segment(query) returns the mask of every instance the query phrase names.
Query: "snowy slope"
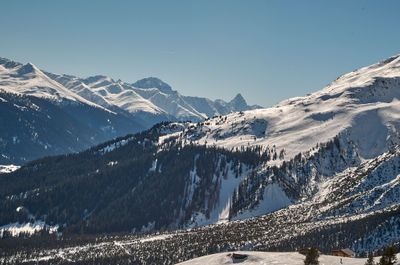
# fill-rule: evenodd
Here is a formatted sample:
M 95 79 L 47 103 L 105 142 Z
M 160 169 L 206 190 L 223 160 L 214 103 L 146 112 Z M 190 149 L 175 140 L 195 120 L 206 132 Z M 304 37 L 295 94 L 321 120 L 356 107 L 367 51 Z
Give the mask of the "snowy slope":
M 202 144 L 221 146 L 229 149 L 244 146 L 275 146 L 277 150 L 285 149 L 285 160 L 292 158 L 297 154 L 312 149 L 317 143 L 326 142 L 342 132 L 348 133 L 352 141 L 357 145 L 361 157 L 365 159 L 372 158 L 380 154 L 393 144 L 399 142 L 398 138 L 400 125 L 400 55 L 390 58 L 371 66 L 363 68 L 342 76 L 320 91 L 306 96 L 285 100 L 273 107 L 265 109 L 259 109 L 230 114 L 224 117 L 217 117 L 200 124 L 194 124 L 183 133 L 186 140 Z
M 239 252 L 220 253 L 201 257 L 197 258 L 184 262 L 177 264 L 186 265 L 201 265 L 205 264 L 210 265 L 233 264 L 263 265 L 271 264 L 282 265 L 300 265 L 304 264 L 305 256 L 301 254 L 294 252 L 268 252 L 246 251 L 237 251 Z M 336 257 L 325 255 L 320 255 L 319 261 L 321 265 L 332 265 L 341 264 L 340 261 L 342 259 L 343 264 L 354 265 L 363 265 L 367 259 L 357 258 L 344 258 Z M 243 254 L 248 255 L 248 258 L 242 261 L 233 261 L 231 257 L 232 253 Z
M 155 114 L 160 114 L 164 112 L 149 101 L 139 95 L 131 89 L 126 89 L 125 84 L 120 81 L 115 81 L 109 77 L 98 75 L 100 76 L 95 76 L 84 79 L 67 75 L 61 75 L 49 73 L 46 72 L 47 75 L 72 91 L 87 99 L 105 107 L 109 107 L 113 105 L 117 106 L 131 113 L 135 113 L 140 111 Z
M 157 88 L 149 88 L 151 89 L 143 88 L 137 88 L 136 91 L 142 96 L 149 99 L 153 103 L 158 106 L 166 112 L 176 117 L 180 120 L 202 120 L 208 116 L 199 112 L 194 107 L 187 103 L 181 95 L 176 91 L 171 90 L 169 91 L 161 91 Z
M 242 251 L 237 252 L 220 253 L 202 257 L 197 258 L 184 262 L 177 264 L 188 265 L 201 265 L 205 264 L 210 265 L 232 264 L 236 264 L 263 265 L 271 264 L 282 265 L 300 265 L 304 264 L 304 260 L 305 256 L 295 252 L 270 252 Z M 321 255 L 318 259 L 321 265 L 333 265 L 340 264 L 357 265 L 361 265 L 365 264 L 366 260 L 365 258 L 343 258 L 326 255 Z M 238 261 L 234 262 L 231 257 L 232 253 L 235 253 L 248 255 L 248 258 L 242 261 Z M 380 257 L 375 257 L 375 261 L 378 261 Z M 399 260 L 400 254 L 397 255 Z
M 22 64 L 14 62 L 4 58 L 0 58 L 0 89 L 10 93 L 17 93 L 39 97 L 46 98 L 57 101 L 62 101 L 64 98 L 72 101 L 76 101 L 93 106 L 100 107 L 100 106 L 78 95 L 51 79 L 34 65 L 32 63 Z

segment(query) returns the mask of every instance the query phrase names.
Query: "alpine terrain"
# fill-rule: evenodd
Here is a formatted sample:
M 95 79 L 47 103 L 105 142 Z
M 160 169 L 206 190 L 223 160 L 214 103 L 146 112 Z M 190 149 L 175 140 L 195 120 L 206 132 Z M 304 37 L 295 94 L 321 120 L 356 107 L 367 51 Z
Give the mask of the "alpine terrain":
M 0 57 L 0 129 L 0 165 L 15 164 L 19 165 L 38 158 L 46 156 L 81 151 L 94 145 L 124 135 L 144 130 L 161 121 L 181 121 L 186 120 L 199 121 L 211 116 L 226 114 L 231 112 L 257 108 L 260 106 L 248 106 L 239 93 L 230 103 L 219 100 L 214 101 L 204 98 L 182 96 L 167 84 L 156 78 L 147 78 L 132 84 L 117 81 L 105 76 L 97 76 L 82 78 L 66 75 L 53 74 L 39 69 L 31 63 L 23 64 Z
M 231 103 L 212 102 L 217 111 L 208 113 L 197 107 L 198 112 L 207 114 L 196 122 L 162 122 L 142 132 L 114 139 L 78 153 L 48 157 L 29 162 L 13 172 L 0 175 L 0 230 L 5 246 L 0 249 L 3 263 L 35 262 L 68 263 L 172 264 L 214 253 L 242 250 L 273 251 L 293 251 L 314 245 L 323 253 L 330 254 L 333 249 L 350 248 L 362 257 L 373 251 L 378 252 L 388 245 L 400 246 L 400 54 L 370 66 L 343 75 L 321 90 L 303 97 L 288 99 L 268 109 L 249 109 L 239 95 Z M 131 113 L 136 111 L 115 98 L 119 95 L 130 92 L 137 98 L 152 103 L 150 113 L 166 113 L 177 118 L 194 118 L 198 114 L 187 106 L 205 106 L 201 101 L 183 97 L 159 80 L 146 79 L 130 85 L 103 77 L 96 77 L 83 80 L 75 77 L 44 74 L 50 82 L 55 82 L 66 89 L 70 100 L 89 101 L 88 106 L 110 113 L 109 104 Z M 47 235 L 17 240 L 11 236 L 30 234 L 39 231 Z M 243 110 L 224 115 L 216 106 L 222 106 L 229 112 L 240 106 Z M 174 98 L 174 104 L 163 104 L 165 98 Z M 20 97 L 28 102 L 32 99 L 25 95 Z

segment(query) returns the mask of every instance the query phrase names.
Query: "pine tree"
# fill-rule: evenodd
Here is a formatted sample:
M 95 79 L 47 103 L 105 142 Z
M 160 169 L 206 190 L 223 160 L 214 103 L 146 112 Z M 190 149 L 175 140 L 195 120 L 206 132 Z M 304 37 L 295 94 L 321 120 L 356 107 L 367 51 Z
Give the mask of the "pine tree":
M 319 254 L 318 249 L 314 246 L 313 245 L 310 249 L 310 251 L 308 252 L 304 261 L 304 265 L 319 265 L 319 260 L 318 262 Z
M 394 265 L 396 262 L 397 261 L 396 256 L 396 251 L 394 247 L 390 246 L 388 246 L 383 253 L 381 258 L 379 262 L 379 265 Z
M 368 258 L 365 264 L 366 265 L 375 265 L 374 258 L 372 253 L 369 253 L 368 256 Z

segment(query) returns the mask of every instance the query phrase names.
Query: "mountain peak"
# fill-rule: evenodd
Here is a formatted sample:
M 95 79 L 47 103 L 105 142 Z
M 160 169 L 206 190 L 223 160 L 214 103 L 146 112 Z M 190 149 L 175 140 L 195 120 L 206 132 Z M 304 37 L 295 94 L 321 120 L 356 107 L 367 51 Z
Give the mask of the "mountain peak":
M 112 81 L 112 79 L 104 75 L 94 75 L 96 76 L 91 76 L 84 79 L 84 83 L 86 83 L 86 84 L 99 82 L 101 80 L 105 80 Z
M 247 103 L 243 97 L 239 92 L 229 103 L 234 109 L 239 110 L 247 110 L 249 108 L 247 104 Z
M 244 97 L 240 94 L 242 93 L 238 93 L 231 101 L 231 102 L 236 101 L 245 101 Z
M 2 65 L 6 68 L 13 68 L 17 66 L 21 65 L 21 63 L 16 62 L 9 59 L 0 57 L 0 65 Z
M 18 74 L 22 75 L 32 73 L 39 71 L 39 69 L 33 64 L 29 62 L 26 64 L 21 66 L 18 70 Z
M 332 95 L 330 96 L 338 95 L 345 92 L 352 97 L 356 97 L 363 102 L 366 100 L 371 101 L 379 100 L 384 102 L 391 101 L 394 97 L 398 98 L 399 94 L 396 83 L 400 75 L 400 55 L 396 55 L 387 58 L 376 63 L 353 71 L 345 74 L 337 78 L 337 79 L 321 90 L 314 94 L 329 99 L 329 97 L 324 95 L 325 94 Z M 380 92 L 374 94 L 374 89 Z M 391 87 L 390 91 L 384 91 Z
M 172 87 L 160 79 L 155 77 L 149 77 L 147 78 L 146 78 L 139 80 L 132 84 L 134 87 L 141 88 L 157 88 L 164 92 L 168 92 L 172 91 Z

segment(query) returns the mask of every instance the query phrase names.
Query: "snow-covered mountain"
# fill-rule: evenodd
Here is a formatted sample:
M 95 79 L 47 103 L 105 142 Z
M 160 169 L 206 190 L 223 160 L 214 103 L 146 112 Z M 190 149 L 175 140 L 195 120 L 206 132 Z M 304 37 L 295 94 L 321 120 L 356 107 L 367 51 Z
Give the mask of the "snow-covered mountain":
M 150 101 L 144 98 L 140 95 L 128 85 L 120 81 L 115 81 L 108 77 L 99 75 L 87 78 L 82 78 L 66 75 L 61 75 L 45 72 L 47 76 L 51 78 L 68 89 L 89 101 L 111 110 L 121 110 L 125 111 L 134 117 L 142 121 L 148 127 L 158 122 L 169 120 L 177 120 L 174 116 L 170 115 L 155 105 Z
M 48 76 L 86 99 L 96 103 L 105 107 L 116 106 L 133 114 L 146 116 L 143 120 L 151 120 L 150 124 L 164 120 L 177 120 L 182 121 L 189 120 L 197 122 L 209 117 L 220 115 L 224 115 L 232 112 L 260 108 L 260 106 L 248 106 L 246 102 L 240 94 L 235 97 L 231 102 L 226 102 L 222 100 L 213 101 L 206 98 L 196 97 L 187 97 L 174 90 L 167 84 L 158 78 L 152 77 L 143 79 L 131 84 L 120 81 L 116 81 L 106 76 L 97 76 L 86 78 L 80 78 L 72 76 L 52 74 L 45 72 Z M 152 120 L 150 116 L 154 116 Z
M 267 160 L 256 171 L 244 177 L 230 188 L 231 195 L 223 203 L 227 207 L 231 207 L 230 218 L 241 219 L 264 214 L 295 203 L 310 200 L 323 191 L 323 185 L 350 169 L 358 167 L 363 163 L 367 163 L 392 150 L 400 141 L 400 55 L 396 55 L 371 66 L 365 67 L 340 77 L 322 90 L 304 97 L 293 98 L 281 102 L 272 108 L 252 110 L 207 119 L 203 122 L 189 124 L 181 131 L 160 137 L 159 144 L 171 137 L 185 144 L 193 144 L 227 148 L 231 150 L 243 150 L 243 148 L 258 148 L 267 154 Z M 194 224 L 207 224 L 201 213 L 193 219 Z M 385 206 L 397 203 L 393 196 Z M 396 179 L 397 171 L 392 171 L 390 176 Z M 398 187 L 391 184 L 390 188 Z M 223 214 L 221 210 L 217 215 Z M 218 220 L 212 219 L 211 223 Z
M 0 58 L 0 89 L 6 92 L 12 93 L 16 93 L 45 98 L 56 101 L 61 101 L 64 99 L 75 101 L 98 107 L 101 107 L 93 103 L 68 90 L 63 86 L 51 79 L 35 66 L 31 63 L 23 64 L 17 63 L 4 58 Z
M 270 108 L 245 111 L 238 113 L 233 113 L 223 117 L 216 117 L 188 127 L 182 134 L 182 140 L 191 141 L 198 144 L 204 144 L 230 148 L 253 146 L 273 147 L 279 150 L 284 150 L 286 160 L 291 159 L 300 152 L 305 152 L 315 147 L 317 143 L 324 143 L 343 133 L 348 134 L 349 140 L 353 141 L 361 158 L 366 159 L 373 158 L 387 150 L 390 146 L 399 142 L 400 120 L 400 55 L 396 55 L 371 66 L 365 67 L 342 76 L 321 90 L 303 97 L 287 99 Z
M 141 130 L 145 128 L 140 122 L 123 113 L 112 112 L 103 108 L 64 98 L 60 101 L 53 99 L 49 100 L 46 98 L 9 93 L 0 90 L 0 165 L 15 164 L 20 165 L 37 158 L 52 155 L 62 154 L 81 151 L 94 145 L 116 137 Z
M 78 151 L 106 140 L 143 130 L 163 121 L 188 120 L 199 121 L 210 116 L 218 115 L 258 107 L 258 106 L 249 107 L 242 99 L 240 104 L 232 104 L 221 101 L 213 101 L 203 98 L 192 97 L 188 101 L 181 95 L 167 84 L 156 78 L 148 78 L 138 81 L 133 85 L 104 76 L 96 76 L 85 78 L 55 74 L 41 70 L 31 63 L 23 64 L 0 57 L 0 91 L 10 96 L 4 96 L 0 103 L 0 107 L 4 111 L 0 112 L 0 122 L 9 129 L 0 131 L 0 163 L 15 163 L 20 164 L 38 157 Z M 21 101 L 21 99 L 10 94 L 25 96 L 25 101 L 32 100 L 36 102 L 35 108 L 14 109 L 25 104 L 20 102 L 7 103 L 6 97 Z M 72 129 L 56 127 L 55 123 L 63 119 L 74 121 L 68 125 Z M 39 121 L 32 120 L 35 116 L 40 117 L 41 128 L 34 124 Z M 60 130 L 69 133 L 61 138 Z M 45 111 L 51 119 L 42 115 Z M 11 123 L 3 123 L 11 118 Z M 6 112 L 12 113 L 6 117 Z M 63 111 L 65 117 L 60 116 Z
M 149 261 L 163 259 L 152 254 L 156 250 L 167 254 L 170 262 L 180 261 L 200 255 L 235 249 L 248 250 L 292 250 L 316 244 L 322 251 L 328 252 L 336 248 L 348 247 L 360 254 L 381 249 L 387 245 L 400 245 L 400 134 L 400 54 L 371 66 L 360 69 L 340 77 L 322 90 L 306 96 L 283 101 L 272 108 L 242 111 L 197 122 L 176 122 L 159 124 L 146 131 L 104 143 L 79 154 L 41 159 L 26 165 L 12 173 L 2 175 L 0 179 L 0 202 L 4 206 L 0 212 L 0 224 L 8 227 L 18 220 L 28 221 L 28 217 L 49 225 L 58 225 L 64 233 L 139 232 L 192 228 L 186 232 L 165 233 L 154 243 L 121 240 L 125 250 L 145 256 Z M 133 89 L 137 95 L 148 95 L 148 99 L 157 107 L 164 110 L 152 97 L 174 97 L 182 108 L 187 100 L 158 79 L 146 79 L 135 85 L 143 87 Z M 106 244 L 100 245 L 116 254 L 120 249 L 117 245 Z M 239 95 L 230 105 L 243 105 Z M 182 252 L 170 253 L 171 244 Z M 26 213 L 15 210 L 22 206 L 28 209 Z M 68 198 L 59 204 L 59 197 Z M 88 84 L 105 81 L 91 80 Z

